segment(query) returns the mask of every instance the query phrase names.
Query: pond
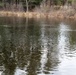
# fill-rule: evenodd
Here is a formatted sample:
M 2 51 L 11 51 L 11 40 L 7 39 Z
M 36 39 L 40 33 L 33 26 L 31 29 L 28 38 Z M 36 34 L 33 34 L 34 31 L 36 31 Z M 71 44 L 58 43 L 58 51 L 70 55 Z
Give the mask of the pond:
M 62 21 L 44 20 L 40 20 L 21 18 L 11 18 L 7 17 L 5 18 L 1 17 L 0 20 L 0 75 L 76 75 L 76 41 L 76 24 L 75 22 L 67 21 Z

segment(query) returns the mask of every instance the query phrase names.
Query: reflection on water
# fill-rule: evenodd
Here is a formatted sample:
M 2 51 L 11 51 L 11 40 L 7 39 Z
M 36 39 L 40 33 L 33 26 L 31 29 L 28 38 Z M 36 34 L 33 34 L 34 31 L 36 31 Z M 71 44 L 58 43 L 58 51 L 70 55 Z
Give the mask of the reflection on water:
M 76 75 L 75 68 L 76 70 L 76 63 L 75 65 L 76 59 L 76 26 L 74 24 L 70 25 L 70 24 L 64 22 L 50 21 L 46 21 L 42 20 L 42 21 L 32 19 L 10 18 L 0 18 L 0 75 Z
M 60 57 L 61 57 L 61 55 L 65 54 L 65 50 L 68 50 L 70 45 L 69 40 L 71 39 L 69 38 L 70 37 L 70 34 L 68 30 L 71 30 L 69 26 L 62 24 L 62 22 L 59 27 L 59 37 L 58 37 L 58 41 L 60 42 L 58 43 L 59 51 L 60 51 L 60 54 L 61 54 Z M 62 53 L 64 53 L 62 54 Z
M 75 75 L 76 73 L 75 69 L 76 69 L 76 68 L 75 65 L 76 67 L 75 61 L 76 63 L 76 43 L 72 44 L 74 43 L 72 42 L 76 40 L 72 39 L 72 36 L 74 39 L 76 35 L 73 34 L 75 34 L 75 30 L 71 29 L 70 25 L 67 25 L 61 24 L 59 30 L 59 34 L 60 32 L 59 37 L 59 44 L 60 58 L 61 62 L 58 69 L 59 69 L 59 71 L 61 75 Z

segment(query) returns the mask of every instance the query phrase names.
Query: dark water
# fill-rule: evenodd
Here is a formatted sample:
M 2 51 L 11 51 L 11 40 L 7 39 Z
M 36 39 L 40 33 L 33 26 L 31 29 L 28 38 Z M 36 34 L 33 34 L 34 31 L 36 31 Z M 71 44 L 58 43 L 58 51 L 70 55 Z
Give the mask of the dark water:
M 11 18 L 0 18 L 0 75 L 76 75 L 76 41 L 76 23 L 74 22 L 65 22 L 67 21 L 63 22 L 53 21 L 39 20 L 29 19 Z

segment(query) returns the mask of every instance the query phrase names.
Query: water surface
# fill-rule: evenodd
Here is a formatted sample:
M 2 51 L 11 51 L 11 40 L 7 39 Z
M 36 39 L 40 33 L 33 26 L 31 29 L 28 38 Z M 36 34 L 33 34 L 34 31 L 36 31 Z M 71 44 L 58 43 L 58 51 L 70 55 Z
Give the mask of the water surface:
M 76 23 L 74 22 L 62 22 L 54 21 L 38 20 L 30 19 L 12 18 L 0 18 L 0 75 L 76 75 L 76 56 Z

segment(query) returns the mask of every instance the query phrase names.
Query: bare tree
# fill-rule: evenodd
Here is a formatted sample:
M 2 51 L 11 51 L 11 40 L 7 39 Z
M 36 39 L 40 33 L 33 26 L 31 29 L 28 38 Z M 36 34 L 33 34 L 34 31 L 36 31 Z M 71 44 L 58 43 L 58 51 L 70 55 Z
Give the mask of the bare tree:
M 28 5 L 29 1 L 27 0 L 26 1 L 26 10 L 28 13 L 28 7 L 29 9 Z

